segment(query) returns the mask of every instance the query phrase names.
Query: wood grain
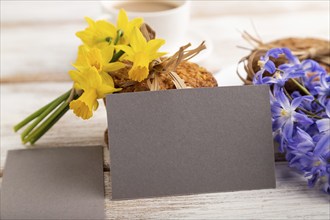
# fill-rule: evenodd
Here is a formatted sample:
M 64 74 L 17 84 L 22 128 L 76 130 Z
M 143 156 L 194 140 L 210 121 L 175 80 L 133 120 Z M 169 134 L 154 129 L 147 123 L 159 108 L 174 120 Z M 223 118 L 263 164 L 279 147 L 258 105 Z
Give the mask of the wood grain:
M 105 173 L 106 191 L 106 201 L 105 199 L 106 214 L 109 219 L 329 219 L 329 197 L 317 191 L 308 189 L 305 184 L 300 175 L 293 172 L 289 169 L 285 163 L 280 163 L 276 165 L 277 189 L 220 193 L 204 194 L 184 196 L 167 197 L 150 199 L 127 200 L 123 201 L 111 201 L 111 183 L 109 173 Z
M 75 61 L 78 47 L 80 40 L 75 36 L 75 32 L 82 30 L 87 26 L 82 16 L 89 16 L 96 18 L 101 15 L 96 13 L 95 5 L 90 5 L 93 9 L 90 13 L 82 14 L 69 9 L 75 8 L 73 2 L 68 9 L 72 15 L 54 19 L 58 12 L 62 10 L 62 3 L 58 5 L 44 3 L 39 6 L 44 8 L 42 15 L 31 13 L 38 8 L 39 2 L 31 5 L 26 1 L 26 7 L 31 8 L 31 12 L 23 11 L 22 15 L 26 15 L 26 21 L 13 16 L 10 11 L 17 13 L 14 6 L 10 4 L 1 23 L 1 55 L 1 73 L 0 82 L 17 82 L 54 81 L 68 80 L 68 71 L 73 68 L 69 65 Z M 198 62 L 212 72 L 232 65 L 236 65 L 241 58 L 250 52 L 236 47 L 239 46 L 252 47 L 242 39 L 240 32 L 245 30 L 254 35 L 253 22 L 263 41 L 267 42 L 276 39 L 291 36 L 329 38 L 329 10 L 325 7 L 326 3 L 317 4 L 309 11 L 308 4 L 304 2 L 301 12 L 295 8 L 279 10 L 280 4 L 273 8 L 271 3 L 256 5 L 249 3 L 245 6 L 250 9 L 254 6 L 261 11 L 248 14 L 235 14 L 221 13 L 224 9 L 220 10 L 218 15 L 193 17 L 188 27 L 189 31 L 186 38 L 186 42 L 207 40 L 207 57 Z M 231 6 L 227 10 L 238 11 L 232 4 L 212 1 L 205 4 L 215 10 L 213 7 Z M 227 73 L 234 77 L 236 73 Z M 48 10 L 50 16 L 46 16 Z M 43 15 L 44 19 L 39 18 Z
M 16 133 L 12 129 L 14 125 L 36 110 L 49 102 L 72 87 L 72 83 L 26 83 L 24 84 L 5 84 L 1 85 L 1 96 L 3 97 L 1 100 L 1 153 L 1 169 L 3 169 L 4 164 L 7 153 L 8 150 L 15 149 L 24 148 L 20 141 L 20 132 Z M 103 133 L 107 126 L 105 110 L 101 101 L 99 109 L 92 119 L 85 121 L 78 118 L 69 112 L 34 146 L 36 147 L 78 146 L 104 145 L 103 137 Z
M 116 201 L 111 201 L 111 187 L 110 172 L 105 172 L 105 210 L 107 219 L 290 219 L 329 219 L 329 197 L 316 189 L 308 189 L 306 182 L 301 175 L 297 174 L 284 163 L 276 163 L 276 171 L 277 189 L 234 192 L 205 194 L 132 200 Z M 5 161 L 8 150 L 25 148 L 20 142 L 19 135 L 13 132 L 12 126 L 33 111 L 65 91 L 71 87 L 71 83 L 28 83 L 20 84 L 1 84 L 1 171 L 4 167 Z M 85 121 L 78 119 L 69 111 L 34 147 L 81 146 L 104 145 L 103 138 L 103 133 L 106 126 L 106 118 L 105 111 L 102 101 L 100 107 L 91 120 Z M 104 154 L 105 166 L 109 166 L 109 151 L 105 148 Z
M 8 150 L 26 148 L 20 143 L 19 134 L 14 133 L 12 127 L 22 119 L 67 90 L 71 87 L 67 73 L 71 68 L 70 64 L 75 60 L 79 39 L 75 37 L 75 32 L 86 27 L 82 16 L 99 17 L 101 13 L 99 2 L 91 1 L 46 1 L 42 2 L 24 1 L 1 1 L 1 81 L 0 142 L 1 151 L 0 164 L 0 175 L 4 167 Z M 309 189 L 303 177 L 287 167 L 287 163 L 276 163 L 277 189 L 206 194 L 120 201 L 111 201 L 111 183 L 109 171 L 104 172 L 105 180 L 105 211 L 107 219 L 329 219 L 329 197 L 316 189 Z M 197 35 L 187 36 L 187 42 L 196 37 L 206 36 L 210 41 L 210 55 L 199 63 L 214 72 L 231 65 L 235 65 L 242 56 L 249 52 L 235 47 L 238 45 L 250 47 L 241 37 L 239 31 L 246 30 L 254 35 L 253 21 L 260 35 L 265 42 L 283 37 L 293 36 L 329 38 L 329 1 L 266 2 L 261 5 L 259 1 L 242 3 L 225 1 L 194 1 L 189 29 L 194 30 Z M 37 143 L 35 147 L 84 146 L 104 145 L 103 133 L 107 125 L 104 106 L 101 101 L 99 109 L 91 120 L 83 121 L 69 112 Z M 105 147 L 104 156 L 104 165 L 106 171 L 109 167 L 109 152 Z M 234 76 L 234 72 L 227 72 Z

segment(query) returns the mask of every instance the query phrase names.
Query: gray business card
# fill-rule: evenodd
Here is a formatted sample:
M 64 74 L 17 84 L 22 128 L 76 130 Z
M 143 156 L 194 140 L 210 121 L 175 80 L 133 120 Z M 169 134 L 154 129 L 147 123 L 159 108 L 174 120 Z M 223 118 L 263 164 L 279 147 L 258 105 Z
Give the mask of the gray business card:
M 62 147 L 60 148 L 17 150 L 9 151 L 7 157 L 5 166 L 1 192 L 1 219 L 104 219 L 104 192 L 103 169 L 103 151 L 102 147 L 77 147 L 71 148 Z
M 129 199 L 149 197 L 205 193 L 270 188 L 275 188 L 274 156 L 268 86 L 239 86 L 235 87 L 206 88 L 118 94 L 107 95 L 107 109 L 111 163 L 112 199 Z

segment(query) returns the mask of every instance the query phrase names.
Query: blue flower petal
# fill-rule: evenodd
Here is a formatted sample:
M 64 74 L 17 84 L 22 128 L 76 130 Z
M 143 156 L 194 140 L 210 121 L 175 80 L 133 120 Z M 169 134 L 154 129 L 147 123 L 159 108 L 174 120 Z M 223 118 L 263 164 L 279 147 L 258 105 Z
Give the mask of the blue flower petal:
M 282 48 L 282 50 L 286 57 L 289 61 L 295 64 L 299 64 L 300 63 L 299 59 L 295 56 L 294 56 L 290 50 L 291 49 L 286 48 Z
M 264 72 L 264 70 L 259 70 L 261 71 L 258 71 L 255 75 L 253 79 L 253 84 L 255 85 L 259 85 L 263 84 L 262 77 L 262 76 Z
M 292 101 L 291 106 L 291 110 L 295 110 L 296 108 L 300 106 L 303 101 L 307 101 L 310 102 L 314 100 L 314 97 L 312 96 L 299 96 L 301 97 L 294 98 Z
M 305 71 L 308 72 L 322 72 L 326 73 L 325 69 L 316 62 L 313 60 L 309 59 L 302 61 L 302 66 Z
M 286 139 L 291 139 L 293 134 L 294 127 L 293 120 L 292 122 L 289 118 L 289 120 L 286 120 L 285 124 L 283 126 L 283 135 L 284 135 Z
M 283 54 L 283 52 L 281 48 L 272 48 L 274 49 L 270 49 L 266 54 L 265 57 L 273 57 L 277 59 L 279 56 L 279 55 Z
M 297 122 L 302 125 L 310 125 L 314 123 L 314 121 L 310 118 L 304 114 L 302 114 L 297 112 L 296 111 L 293 115 L 294 118 L 296 122 Z
M 316 121 L 316 122 L 319 132 L 325 132 L 330 130 L 330 119 L 328 118 L 324 118 L 326 119 L 321 119 Z
M 330 150 L 330 133 L 325 133 L 325 135 L 323 135 L 323 136 L 317 143 L 314 150 L 314 155 L 317 156 L 326 155 Z
M 282 117 L 277 117 L 279 118 L 275 119 L 272 125 L 273 132 L 274 131 L 275 131 L 281 128 L 282 128 L 286 121 L 286 119 Z
M 273 74 L 276 70 L 276 67 L 274 63 L 270 60 L 268 60 L 264 65 L 264 69 L 266 69 L 269 73 Z
M 288 110 L 290 110 L 291 106 L 289 100 L 286 96 L 282 90 L 280 90 L 275 93 L 277 94 L 274 94 L 278 101 L 283 108 L 283 109 Z

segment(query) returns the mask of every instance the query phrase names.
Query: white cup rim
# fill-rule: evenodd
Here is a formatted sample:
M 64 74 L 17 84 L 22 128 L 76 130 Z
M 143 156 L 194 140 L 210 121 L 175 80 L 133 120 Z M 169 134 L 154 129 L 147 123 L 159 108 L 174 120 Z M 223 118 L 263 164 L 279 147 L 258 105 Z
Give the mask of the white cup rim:
M 183 1 L 162 1 L 165 2 L 182 2 L 182 4 L 181 4 L 176 7 L 175 8 L 162 11 L 148 12 L 127 11 L 125 12 L 129 13 L 130 17 L 151 17 L 167 15 L 174 13 L 179 10 L 180 10 L 185 6 L 189 5 L 190 1 L 186 0 L 181 0 Z M 120 2 L 120 1 L 101 1 L 101 4 L 105 13 L 109 12 L 110 13 L 118 13 L 120 9 L 115 8 L 111 6 L 112 4 Z M 125 2 L 123 1 L 121 1 L 121 2 Z

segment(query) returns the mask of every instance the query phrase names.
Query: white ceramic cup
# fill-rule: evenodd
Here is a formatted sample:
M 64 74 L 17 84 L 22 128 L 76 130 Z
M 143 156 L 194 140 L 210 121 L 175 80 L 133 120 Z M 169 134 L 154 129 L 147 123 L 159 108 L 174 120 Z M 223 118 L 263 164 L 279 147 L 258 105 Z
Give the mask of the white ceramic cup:
M 184 40 L 189 23 L 190 13 L 190 5 L 189 1 L 182 0 L 178 1 L 164 0 L 151 1 L 143 0 L 123 0 L 121 1 L 101 1 L 102 7 L 106 18 L 114 23 L 117 18 L 120 8 L 124 8 L 129 18 L 130 19 L 138 17 L 143 18 L 146 23 L 156 32 L 156 37 L 164 39 L 167 43 L 161 48 L 167 52 L 172 52 L 178 50 Z

